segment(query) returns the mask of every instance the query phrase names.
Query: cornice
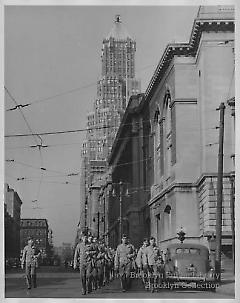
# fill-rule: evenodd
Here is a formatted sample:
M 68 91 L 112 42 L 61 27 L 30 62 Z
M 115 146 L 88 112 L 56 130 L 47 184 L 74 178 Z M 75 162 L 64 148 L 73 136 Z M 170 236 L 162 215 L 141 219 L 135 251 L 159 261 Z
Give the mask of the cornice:
M 207 174 L 202 174 L 197 180 L 196 182 L 182 183 L 181 182 L 177 183 L 173 183 L 171 184 L 166 188 L 161 191 L 156 195 L 152 198 L 151 198 L 147 204 L 150 206 L 167 194 L 174 190 L 175 189 L 179 189 L 184 188 L 184 190 L 189 190 L 187 189 L 195 188 L 199 187 L 204 180 L 208 177 L 213 177 L 217 178 L 217 173 L 205 173 Z M 223 178 L 229 178 L 231 177 L 231 173 L 224 173 L 223 176 Z
M 201 37 L 202 32 L 207 31 L 205 32 L 210 32 L 227 31 L 234 32 L 234 20 L 226 19 L 227 20 L 213 19 L 195 19 L 189 41 L 188 43 L 172 43 L 167 45 L 158 65 L 148 86 L 145 93 L 145 99 L 151 98 L 156 88 L 156 83 L 159 83 L 159 79 L 163 76 L 167 69 L 170 63 L 175 55 L 180 56 L 190 56 L 194 57 L 196 55 L 199 44 Z

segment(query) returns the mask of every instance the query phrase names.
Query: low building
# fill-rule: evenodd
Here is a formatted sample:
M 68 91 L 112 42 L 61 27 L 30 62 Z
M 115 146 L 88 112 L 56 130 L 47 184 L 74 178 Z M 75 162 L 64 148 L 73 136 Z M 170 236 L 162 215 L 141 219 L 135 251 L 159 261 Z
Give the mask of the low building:
M 22 202 L 18 194 L 14 189 L 10 188 L 8 184 L 5 184 L 4 199 L 4 214 L 5 222 L 4 220 L 5 232 L 5 256 L 6 258 L 10 257 L 14 257 L 19 258 L 20 254 L 20 224 L 21 208 Z

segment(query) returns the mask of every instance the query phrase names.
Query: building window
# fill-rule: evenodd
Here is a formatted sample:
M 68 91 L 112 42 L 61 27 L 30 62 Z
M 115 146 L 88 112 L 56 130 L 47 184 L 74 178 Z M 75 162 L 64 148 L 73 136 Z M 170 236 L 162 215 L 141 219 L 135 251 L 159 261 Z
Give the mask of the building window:
M 175 105 L 171 107 L 171 132 L 172 130 L 171 139 L 171 146 L 172 144 L 171 151 L 171 163 L 173 166 L 176 162 L 176 112 Z
M 159 150 L 160 158 L 160 176 L 163 176 L 164 174 L 164 124 L 163 126 L 164 120 L 161 120 L 160 124 L 159 122 L 160 134 L 159 133 L 160 141 Z
M 166 237 L 170 237 L 172 232 L 172 227 L 171 229 L 172 224 L 171 211 L 171 206 L 169 205 L 167 205 L 164 210 L 164 217 L 165 225 L 164 223 L 165 235 Z

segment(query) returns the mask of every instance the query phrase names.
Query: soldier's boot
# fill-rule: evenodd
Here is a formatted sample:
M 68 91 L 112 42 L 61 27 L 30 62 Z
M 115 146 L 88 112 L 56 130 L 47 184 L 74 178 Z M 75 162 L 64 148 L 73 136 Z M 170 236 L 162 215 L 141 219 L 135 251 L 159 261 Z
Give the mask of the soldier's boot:
M 121 279 L 120 277 L 122 291 L 125 292 L 126 290 L 126 279 L 124 274 L 122 277 L 121 275 Z
M 31 275 L 31 280 L 34 288 L 38 287 L 37 286 L 36 279 L 36 274 L 32 274 L 34 275 Z
M 32 276 L 28 275 L 26 276 L 27 288 L 27 289 L 31 289 L 31 285 L 32 287 L 31 282 L 31 277 Z
M 89 293 L 91 292 L 91 283 L 90 278 L 86 278 L 86 292 Z

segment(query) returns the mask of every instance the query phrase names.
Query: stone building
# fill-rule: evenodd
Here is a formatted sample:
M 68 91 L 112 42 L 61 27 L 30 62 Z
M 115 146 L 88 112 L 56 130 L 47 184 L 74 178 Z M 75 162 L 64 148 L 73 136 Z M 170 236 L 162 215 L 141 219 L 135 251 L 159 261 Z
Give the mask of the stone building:
M 5 234 L 5 257 L 19 257 L 20 255 L 20 224 L 21 208 L 22 202 L 18 194 L 14 189 L 10 188 L 8 184 L 5 184 L 4 189 L 5 190 L 4 195 L 4 216 L 5 222 L 4 220 Z
M 151 163 L 149 155 L 149 138 L 150 134 L 149 111 L 148 104 L 145 99 L 143 94 L 131 96 L 121 124 L 114 142 L 109 159 L 109 164 L 111 168 L 111 188 L 108 199 L 107 207 L 108 227 L 107 225 L 108 241 L 109 245 L 115 247 L 120 243 L 120 233 L 127 233 L 130 238 L 132 243 L 138 248 L 142 242 L 143 237 L 150 237 L 150 221 L 149 208 L 147 203 L 150 198 L 151 167 Z
M 225 102 L 224 165 L 223 193 L 222 244 L 222 252 L 231 254 L 234 225 L 234 181 L 235 177 L 234 154 L 235 122 L 234 63 L 234 12 L 232 7 L 215 6 L 200 7 L 197 17 L 194 21 L 189 43 L 172 43 L 167 46 L 155 71 L 144 95 L 133 96 L 130 100 L 115 140 L 109 159 L 112 188 L 118 189 L 120 180 L 129 190 L 131 197 L 122 197 L 122 231 L 127 232 L 135 245 L 139 245 L 144 236 L 152 235 L 156 237 L 158 245 L 164 250 L 170 243 L 178 242 L 177 233 L 182 227 L 186 233 L 186 242 L 194 241 L 209 246 L 211 237 L 216 235 L 216 210 L 218 165 L 219 113 L 218 109 L 221 102 Z M 111 188 L 108 200 L 108 226 L 109 244 L 114 247 L 119 241 L 120 196 L 119 191 L 114 199 Z M 144 125 L 140 123 L 145 120 L 150 122 Z
M 234 128 L 231 113 L 231 107 L 227 103 L 230 92 L 234 94 L 234 12 L 232 7 L 214 6 L 200 7 L 197 17 L 194 22 L 189 43 L 174 43 L 167 46 L 150 82 L 144 97 L 149 101 L 152 138 L 150 145 L 154 163 L 153 183 L 151 189 L 151 198 L 148 203 L 150 208 L 151 224 L 151 232 L 157 239 L 158 244 L 164 249 L 169 244 L 177 241 L 177 232 L 182 226 L 186 233 L 186 242 L 191 241 L 201 242 L 208 245 L 209 236 L 216 233 L 216 205 L 218 162 L 218 143 L 219 111 L 216 110 L 221 102 L 225 102 L 224 164 L 223 193 L 222 244 L 223 251 L 231 250 L 232 239 L 231 218 L 231 186 L 230 177 L 234 169 L 234 164 L 232 159 L 234 151 Z
M 140 81 L 135 78 L 135 60 L 136 44 L 135 40 L 131 38 L 120 18 L 120 15 L 116 15 L 113 27 L 108 35 L 103 39 L 101 57 L 102 68 L 101 77 L 97 84 L 97 96 L 94 102 L 92 112 L 88 113 L 87 118 L 87 129 L 86 139 L 83 144 L 81 153 L 82 159 L 81 192 L 80 219 L 80 230 L 85 226 L 87 216 L 90 220 L 90 229 L 92 224 L 92 217 L 91 208 L 96 209 L 98 205 L 92 205 L 99 203 L 93 197 L 97 189 L 98 185 L 93 183 L 107 170 L 107 159 L 111 151 L 112 145 L 128 102 L 129 96 L 136 93 L 140 92 Z

